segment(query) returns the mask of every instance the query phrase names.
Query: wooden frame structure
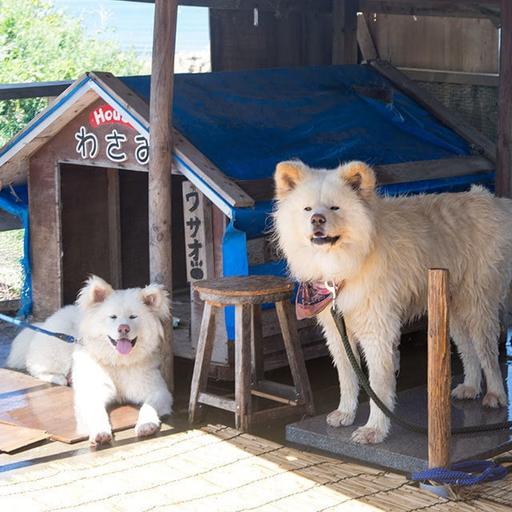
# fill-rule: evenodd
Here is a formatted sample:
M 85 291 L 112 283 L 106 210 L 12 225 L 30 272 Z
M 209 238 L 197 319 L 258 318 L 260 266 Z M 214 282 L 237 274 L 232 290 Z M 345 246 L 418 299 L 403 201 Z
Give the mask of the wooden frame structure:
M 512 4 L 506 0 L 284 0 L 278 2 L 253 0 L 156 0 L 152 89 L 153 102 L 149 105 L 113 76 L 106 73 L 90 73 L 75 82 L 61 94 L 49 109 L 32 121 L 23 132 L 23 137 L 15 137 L 0 153 L 0 180 L 4 185 L 26 181 L 31 165 L 39 165 L 40 152 L 51 147 L 51 139 L 65 134 L 64 128 L 77 116 L 85 112 L 100 100 L 123 114 L 137 133 L 147 138 L 152 127 L 152 143 L 149 147 L 149 164 L 141 165 L 132 159 L 131 165 L 96 159 L 88 164 L 111 169 L 147 171 L 149 165 L 149 231 L 152 240 L 148 241 L 151 278 L 162 283 L 172 290 L 172 253 L 170 237 L 172 198 L 179 196 L 172 193 L 169 177 L 170 147 L 174 147 L 173 171 L 187 178 L 205 199 L 203 212 L 207 221 L 211 265 L 207 272 L 207 277 L 220 275 L 222 262 L 218 250 L 219 241 L 232 208 L 250 208 L 255 202 L 272 196 L 272 186 L 269 180 L 250 180 L 238 181 L 230 179 L 181 134 L 171 129 L 172 121 L 166 113 L 172 100 L 173 54 L 175 40 L 177 4 L 209 7 L 215 10 L 276 12 L 277 7 L 283 12 L 320 13 L 330 15 L 333 21 L 332 56 L 335 63 L 357 63 L 357 40 L 361 51 L 364 45 L 364 27 L 357 27 L 357 12 L 438 16 L 461 16 L 487 18 L 502 27 L 499 137 L 497 146 L 453 113 L 429 96 L 410 79 L 388 63 L 374 59 L 375 54 L 362 52 L 376 70 L 469 142 L 474 151 L 474 155 L 462 158 L 388 165 L 377 168 L 379 183 L 387 184 L 464 175 L 497 169 L 497 194 L 508 196 L 512 195 L 512 178 L 510 170 L 512 163 Z M 33 247 L 45 247 L 46 267 L 34 268 L 34 294 L 36 314 L 43 315 L 62 305 L 63 294 L 60 270 L 61 228 L 56 187 L 48 187 L 46 196 L 53 211 L 32 210 Z M 76 157 L 61 154 L 52 166 L 41 186 L 53 179 L 60 187 L 59 165 L 77 165 Z M 268 258 L 268 249 L 262 241 L 251 241 L 251 258 Z M 58 279 L 51 287 L 40 284 L 50 267 Z M 115 195 L 120 184 L 111 170 L 108 185 Z M 47 218 L 58 228 L 52 235 L 54 244 L 48 244 Z M 200 318 L 201 305 L 192 296 L 192 318 Z M 120 258 L 119 241 L 113 236 L 111 252 Z M 109 210 L 110 217 L 114 219 L 119 215 L 119 205 L 112 204 Z M 165 368 L 171 368 L 170 352 L 165 355 Z M 228 361 L 230 356 L 223 350 L 220 359 Z M 303 326 L 305 339 L 311 326 Z M 267 334 L 273 337 L 275 329 L 269 328 Z M 118 271 L 113 280 L 122 281 Z M 33 193 L 31 201 L 38 201 Z

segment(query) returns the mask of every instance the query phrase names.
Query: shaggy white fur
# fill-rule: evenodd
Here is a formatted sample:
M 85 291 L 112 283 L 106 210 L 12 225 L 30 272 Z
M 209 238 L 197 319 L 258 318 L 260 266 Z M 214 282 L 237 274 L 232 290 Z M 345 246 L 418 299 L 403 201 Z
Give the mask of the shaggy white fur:
M 457 399 L 474 398 L 480 395 L 483 369 L 487 387 L 483 402 L 484 406 L 497 407 L 507 403 L 498 361 L 499 311 L 506 298 L 512 275 L 512 201 L 495 197 L 482 187 L 474 187 L 468 192 L 393 198 L 377 196 L 375 189 L 376 182 L 373 170 L 362 162 L 350 162 L 334 170 L 312 170 L 300 161 L 278 163 L 275 175 L 277 204 L 275 214 L 276 239 L 288 262 L 291 276 L 300 281 L 332 281 L 345 284 L 335 301 L 345 317 L 351 342 L 360 348 L 368 364 L 370 383 L 388 407 L 394 408 L 398 357 L 397 348 L 402 324 L 426 312 L 427 288 L 427 269 L 436 267 L 449 269 L 450 293 L 450 334 L 456 345 L 464 366 L 464 382 L 453 390 L 452 396 Z M 316 317 L 322 326 L 339 375 L 340 405 L 326 420 L 333 426 L 350 425 L 354 421 L 359 388 L 357 379 L 348 361 L 329 310 L 325 310 Z M 388 435 L 390 422 L 372 401 L 368 423 L 354 432 L 353 439 L 361 443 L 378 443 Z
M 138 288 L 114 291 L 111 286 L 99 277 L 92 276 L 80 292 L 76 305 L 64 307 L 51 316 L 41 325 L 48 330 L 70 334 L 79 340 L 74 344 L 69 344 L 54 338 L 24 330 L 14 339 L 7 365 L 12 368 L 25 369 L 36 377 L 53 383 L 66 385 L 71 370 L 75 401 L 75 411 L 79 430 L 87 433 L 92 444 L 102 444 L 112 441 L 112 434 L 106 407 L 113 403 L 129 402 L 142 404 L 136 427 L 137 436 L 145 436 L 153 434 L 160 429 L 160 417 L 171 413 L 172 398 L 161 375 L 159 365 L 159 350 L 163 337 L 162 321 L 169 318 L 170 306 L 167 294 L 160 285 L 150 285 L 142 289 Z

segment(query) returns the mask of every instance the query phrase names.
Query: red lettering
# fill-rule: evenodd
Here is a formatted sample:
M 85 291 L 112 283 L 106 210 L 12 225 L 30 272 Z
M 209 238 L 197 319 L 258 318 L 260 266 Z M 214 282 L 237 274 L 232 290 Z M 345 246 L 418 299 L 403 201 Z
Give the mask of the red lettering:
M 122 117 L 120 112 L 114 109 L 111 105 L 105 104 L 96 108 L 89 113 L 89 123 L 92 128 L 96 128 L 103 125 L 114 124 L 119 124 L 131 127 L 133 128 L 132 124 L 123 117 Z

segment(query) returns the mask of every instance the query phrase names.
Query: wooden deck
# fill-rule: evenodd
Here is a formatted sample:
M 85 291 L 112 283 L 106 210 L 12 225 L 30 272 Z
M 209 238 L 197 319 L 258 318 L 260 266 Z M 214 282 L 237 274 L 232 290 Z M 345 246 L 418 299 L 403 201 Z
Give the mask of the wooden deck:
M 192 511 L 291 511 L 297 512 L 342 511 L 378 511 L 409 512 L 423 510 L 454 512 L 506 512 L 512 505 L 511 478 L 473 491 L 464 498 L 448 500 L 420 490 L 401 475 L 297 450 L 247 434 L 241 434 L 230 427 L 209 425 L 201 429 L 181 431 L 167 430 L 157 438 L 141 441 L 119 437 L 114 447 L 98 451 L 91 451 L 83 445 L 74 449 L 56 442 L 12 456 L 0 455 L 0 501 L 3 510 L 58 511 L 135 511 L 139 512 L 167 510 Z

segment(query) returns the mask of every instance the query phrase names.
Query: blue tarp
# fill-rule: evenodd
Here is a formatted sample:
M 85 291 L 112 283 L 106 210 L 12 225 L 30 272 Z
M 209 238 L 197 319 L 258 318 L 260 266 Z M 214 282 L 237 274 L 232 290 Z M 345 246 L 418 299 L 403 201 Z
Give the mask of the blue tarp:
M 20 219 L 24 230 L 24 243 L 23 256 L 20 261 L 23 274 L 23 283 L 21 293 L 21 306 L 18 316 L 26 316 L 30 313 L 32 306 L 31 271 L 30 260 L 29 229 L 28 200 L 27 186 L 18 186 L 11 189 L 6 188 L 0 192 L 0 209 Z
M 274 69 L 179 75 L 175 76 L 173 123 L 181 132 L 228 176 L 238 179 L 255 179 L 271 177 L 278 161 L 297 157 L 310 165 L 318 167 L 334 167 L 343 161 L 357 159 L 372 164 L 385 164 L 421 160 L 431 160 L 469 154 L 469 147 L 464 140 L 440 123 L 412 100 L 392 87 L 391 83 L 369 66 L 359 65 L 280 69 Z M 149 80 L 146 76 L 121 79 L 144 99 L 149 100 Z M 392 102 L 387 102 L 371 99 L 360 93 L 358 87 L 392 90 Z
M 330 66 L 326 67 L 258 70 L 175 76 L 173 123 L 191 142 L 227 175 L 236 179 L 258 179 L 271 177 L 278 162 L 286 159 L 299 158 L 311 166 L 333 168 L 341 162 L 356 159 L 375 165 L 456 157 L 470 154 L 470 148 L 464 140 L 437 120 L 369 66 Z M 283 261 L 250 267 L 247 260 L 246 241 L 270 230 L 271 201 L 257 203 L 254 208 L 234 209 L 223 243 L 224 275 L 269 274 L 283 275 L 286 271 Z M 465 190 L 474 182 L 492 187 L 494 173 L 481 173 L 476 175 L 385 186 L 380 189 L 380 193 L 391 195 Z M 144 99 L 149 100 L 150 83 L 148 77 L 130 77 L 121 79 Z M 226 312 L 226 325 L 229 339 L 234 338 L 234 312 L 229 307 Z M 387 102 L 370 98 L 365 92 L 369 89 L 391 92 Z
M 471 154 L 468 144 L 455 133 L 440 123 L 412 100 L 398 91 L 371 67 L 360 65 L 241 71 L 175 75 L 173 123 L 192 143 L 226 174 L 235 179 L 258 179 L 272 177 L 277 162 L 297 157 L 313 167 L 335 167 L 341 162 L 355 159 L 378 165 L 420 160 L 433 160 Z M 250 268 L 247 261 L 246 240 L 260 236 L 270 228 L 269 215 L 272 209 L 272 202 L 259 202 L 254 208 L 234 209 L 223 245 L 225 274 L 256 273 L 284 273 L 283 264 Z M 443 180 L 433 180 L 382 187 L 381 194 L 397 194 L 464 190 L 473 182 L 492 187 L 493 172 L 476 175 Z M 128 87 L 149 102 L 150 76 L 120 78 Z M 386 101 L 371 98 L 362 88 L 392 92 Z M 26 296 L 30 298 L 30 272 L 27 243 L 25 248 Z M 232 336 L 232 323 L 228 318 L 228 333 Z M 24 226 L 28 226 L 28 216 L 20 211 L 19 215 L 25 215 Z

